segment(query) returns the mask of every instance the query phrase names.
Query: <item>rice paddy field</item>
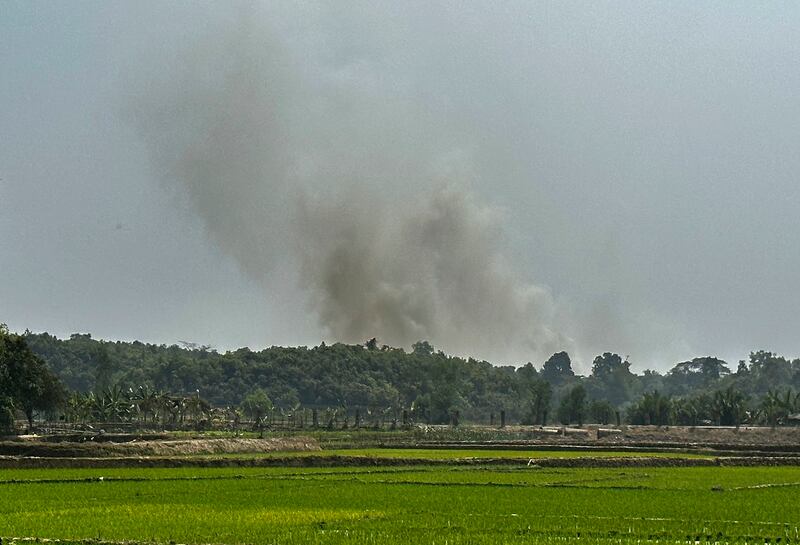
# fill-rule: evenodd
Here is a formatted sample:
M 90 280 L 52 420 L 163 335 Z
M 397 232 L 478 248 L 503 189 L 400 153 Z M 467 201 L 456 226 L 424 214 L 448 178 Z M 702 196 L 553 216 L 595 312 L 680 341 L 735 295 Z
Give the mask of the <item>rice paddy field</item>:
M 532 460 L 557 458 L 567 459 L 584 458 L 588 456 L 595 458 L 664 458 L 713 459 L 715 455 L 689 452 L 630 451 L 600 450 L 595 451 L 577 450 L 496 449 L 440 448 L 356 448 L 352 449 L 326 449 L 322 451 L 296 451 L 255 453 L 226 454 L 225 458 L 276 458 L 314 456 L 358 457 L 425 460 L 494 459 L 518 460 L 523 463 Z M 209 454 L 204 457 L 213 457 L 217 455 Z
M 800 543 L 800 467 L 545 468 L 521 464 L 498 466 L 430 466 L 302 468 L 169 468 L 0 470 L 0 532 L 4 545 L 25 538 L 114 542 L 218 544 L 410 544 L 599 543 Z

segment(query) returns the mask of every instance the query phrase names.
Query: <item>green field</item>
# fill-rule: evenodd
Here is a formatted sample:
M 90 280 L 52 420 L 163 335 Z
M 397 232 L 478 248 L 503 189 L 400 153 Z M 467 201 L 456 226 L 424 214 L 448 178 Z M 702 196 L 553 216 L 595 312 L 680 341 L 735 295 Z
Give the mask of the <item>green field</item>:
M 427 460 L 434 461 L 464 459 L 510 459 L 526 462 L 532 459 L 563 458 L 618 458 L 623 457 L 714 459 L 714 455 L 706 454 L 675 452 L 621 451 L 587 450 L 535 450 L 513 449 L 407 448 L 356 448 L 354 449 L 325 449 L 321 451 L 282 451 L 254 453 L 223 454 L 224 458 L 277 458 L 310 456 L 319 457 L 360 457 Z M 206 454 L 204 455 L 183 455 L 187 458 L 219 458 L 220 454 Z
M 322 543 L 437 543 L 441 544 L 694 542 L 789 543 L 800 541 L 800 468 L 732 467 L 590 469 L 535 469 L 520 467 L 315 468 L 138 469 L 0 470 L 0 535 L 7 537 L 119 540 L 151 542 L 289 544 Z
M 595 457 L 659 457 L 692 458 L 712 458 L 714 456 L 690 453 L 633 451 L 571 450 L 529 450 L 491 449 L 420 449 L 369 448 L 365 449 L 351 449 L 327 450 L 322 453 L 344 456 L 362 456 L 388 458 L 412 458 L 438 460 L 449 459 L 478 458 L 505 458 L 525 460 L 543 458 L 572 458 Z

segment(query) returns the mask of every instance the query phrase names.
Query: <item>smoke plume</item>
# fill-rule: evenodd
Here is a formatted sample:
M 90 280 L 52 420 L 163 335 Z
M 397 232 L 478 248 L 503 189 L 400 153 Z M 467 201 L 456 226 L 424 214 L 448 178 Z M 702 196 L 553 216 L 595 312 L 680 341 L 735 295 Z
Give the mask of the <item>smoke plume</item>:
M 276 264 L 291 265 L 327 340 L 358 343 L 375 336 L 383 343 L 405 347 L 424 338 L 447 351 L 511 362 L 537 360 L 570 343 L 553 329 L 555 306 L 548 290 L 525 281 L 507 257 L 502 211 L 487 204 L 469 188 L 474 175 L 469 159 L 481 150 L 458 122 L 430 107 L 414 82 L 399 76 L 377 58 L 333 51 L 319 34 L 261 24 L 258 14 L 248 14 L 229 28 L 209 32 L 174 62 L 153 72 L 137 105 L 137 122 L 153 156 L 158 176 L 188 199 L 192 209 L 203 218 L 209 237 L 267 290 L 275 289 L 271 276 Z

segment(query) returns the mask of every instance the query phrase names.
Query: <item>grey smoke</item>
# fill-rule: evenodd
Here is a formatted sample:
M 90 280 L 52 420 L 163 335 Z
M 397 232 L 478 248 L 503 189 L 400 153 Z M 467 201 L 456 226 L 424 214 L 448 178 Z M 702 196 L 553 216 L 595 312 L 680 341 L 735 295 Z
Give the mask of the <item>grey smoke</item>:
M 305 303 L 317 316 L 328 340 L 358 343 L 375 336 L 383 343 L 406 347 L 423 338 L 448 351 L 507 361 L 537 361 L 555 350 L 570 347 L 572 342 L 554 327 L 557 309 L 549 290 L 528 281 L 509 258 L 503 231 L 503 213 L 470 189 L 475 173 L 470 161 L 477 145 L 456 121 L 430 107 L 405 80 L 380 66 L 380 60 L 361 57 L 331 58 L 323 44 L 296 57 L 290 40 L 248 11 L 232 26 L 211 31 L 172 64 L 152 72 L 136 106 L 136 120 L 150 148 L 157 174 L 203 218 L 209 238 L 238 262 L 240 268 L 270 291 L 275 267 L 293 267 L 309 299 Z
M 800 306 L 799 130 L 800 4 L 664 2 L 361 2 L 141 2 L 5 3 L 0 21 L 0 54 L 4 68 L 0 96 L 0 230 L 0 310 L 11 328 L 167 343 L 182 339 L 228 348 L 244 345 L 310 344 L 349 336 L 347 323 L 318 323 L 339 304 L 325 296 L 323 277 L 305 273 L 331 252 L 342 225 L 301 220 L 311 212 L 342 215 L 366 227 L 364 248 L 382 264 L 365 270 L 388 284 L 381 293 L 402 292 L 398 278 L 385 273 L 410 263 L 384 249 L 437 205 L 437 195 L 455 192 L 492 217 L 488 238 L 502 276 L 522 291 L 531 281 L 546 284 L 556 302 L 538 302 L 534 316 L 494 330 L 487 319 L 478 333 L 502 330 L 488 345 L 525 354 L 509 360 L 543 362 L 524 346 L 541 342 L 547 329 L 573 337 L 581 353 L 570 352 L 580 372 L 589 372 L 593 355 L 610 350 L 629 357 L 635 369 L 663 369 L 700 355 L 716 355 L 732 363 L 761 347 L 786 355 L 800 354 L 797 311 Z M 457 327 L 440 317 L 435 321 L 415 304 L 400 314 L 411 331 L 425 319 L 441 349 L 467 352 L 443 335 Z M 135 115 L 140 132 L 118 113 Z M 420 254 L 433 248 L 416 241 Z
M 336 339 L 357 340 L 373 334 L 391 344 L 405 346 L 414 340 L 429 339 L 462 353 L 518 358 L 540 356 L 566 342 L 551 329 L 553 302 L 547 290 L 521 281 L 500 251 L 502 235 L 496 214 L 462 188 L 451 186 L 420 195 L 417 201 L 391 207 L 391 203 L 350 200 L 347 205 L 318 203 L 303 206 L 300 219 L 303 225 L 302 278 L 311 293 L 322 322 Z

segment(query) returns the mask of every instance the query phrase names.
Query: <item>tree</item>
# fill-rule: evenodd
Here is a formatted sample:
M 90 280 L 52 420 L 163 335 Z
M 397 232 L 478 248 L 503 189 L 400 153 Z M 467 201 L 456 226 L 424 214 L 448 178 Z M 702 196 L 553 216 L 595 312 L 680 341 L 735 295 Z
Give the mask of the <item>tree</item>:
M 549 383 L 532 375 L 525 383 L 522 388 L 521 396 L 524 401 L 526 409 L 524 417 L 527 423 L 545 425 L 552 395 L 552 388 Z
M 644 391 L 662 390 L 665 382 L 665 377 L 656 371 L 654 370 L 646 369 L 638 380 L 641 390 Z
M 773 427 L 779 424 L 784 424 L 788 421 L 790 416 L 800 409 L 800 393 L 796 395 L 789 388 L 782 394 L 777 390 L 771 390 L 766 393 L 762 399 L 759 408 L 760 413 L 766 423 Z
M 778 392 L 769 390 L 762 399 L 759 409 L 766 423 L 773 427 L 777 426 L 780 415 L 780 398 Z
M 426 340 L 422 340 L 417 342 L 412 345 L 412 354 L 420 356 L 430 356 L 434 354 L 434 347 Z
M 712 414 L 712 400 L 711 396 L 704 392 L 693 396 L 678 398 L 673 401 L 673 411 L 675 422 L 681 425 L 696 426 L 706 422 L 709 423 L 713 420 Z
M 628 410 L 628 418 L 632 424 L 647 425 L 655 425 L 659 426 L 669 424 L 672 412 L 672 404 L 670 398 L 662 395 L 657 391 L 645 393 L 637 402 L 633 403 Z
M 138 387 L 136 390 L 130 390 L 130 395 L 137 408 L 137 412 L 142 416 L 145 424 L 148 422 L 148 416 L 152 414 L 154 420 L 158 405 L 158 392 L 145 385 Z
M 582 426 L 586 408 L 586 390 L 583 385 L 579 384 L 571 389 L 565 397 L 561 400 L 558 411 L 559 421 L 564 425 L 575 423 Z
M 264 390 L 260 388 L 256 388 L 247 395 L 241 404 L 241 409 L 244 414 L 254 421 L 255 425 L 258 427 L 268 413 L 272 410 L 273 406 L 272 402 Z
M 731 387 L 727 388 L 729 389 L 716 391 L 713 396 L 711 411 L 718 425 L 729 426 L 734 425 L 738 427 L 747 415 L 747 398 L 743 393 Z
M 206 401 L 200 397 L 199 391 L 196 391 L 195 395 L 186 398 L 186 409 L 191 420 L 197 425 L 202 421 L 210 417 L 212 409 L 211 405 Z
M 696 390 L 707 389 L 722 378 L 729 375 L 730 371 L 726 362 L 715 357 L 706 356 L 694 359 L 676 364 L 667 374 L 666 381 L 669 391 L 673 393 L 683 393 Z
M 790 384 L 793 374 L 792 366 L 790 362 L 783 357 L 777 355 L 766 351 L 759 351 L 750 353 L 750 373 L 753 377 L 750 393 L 762 394 L 766 392 L 770 389 Z
M 553 354 L 544 364 L 541 373 L 542 378 L 552 385 L 556 386 L 560 385 L 573 378 L 575 374 L 571 366 L 571 360 L 567 352 L 564 351 Z
M 95 360 L 95 384 L 94 388 L 96 392 L 102 392 L 110 389 L 112 385 L 112 373 L 113 371 L 112 362 L 109 356 L 106 346 L 103 344 L 99 344 L 96 349 Z
M 618 407 L 631 399 L 636 378 L 630 370 L 630 364 L 627 359 L 623 361 L 618 354 L 607 352 L 594 358 L 589 384 L 593 399 L 607 399 L 613 406 Z
M 29 349 L 23 336 L 10 333 L 4 324 L 0 324 L 0 396 L 10 399 L 13 406 L 23 411 L 28 421 L 29 429 L 33 428 L 34 413 L 38 411 L 55 411 L 65 399 L 65 391 L 57 377 L 52 373 L 44 362 Z
M 14 408 L 12 400 L 9 398 L 4 396 L 0 398 L 0 435 L 10 435 L 14 433 L 15 429 L 15 425 Z
M 594 400 L 589 403 L 587 411 L 588 412 L 588 416 L 591 422 L 605 425 L 611 423 L 615 415 L 615 408 L 606 400 Z

